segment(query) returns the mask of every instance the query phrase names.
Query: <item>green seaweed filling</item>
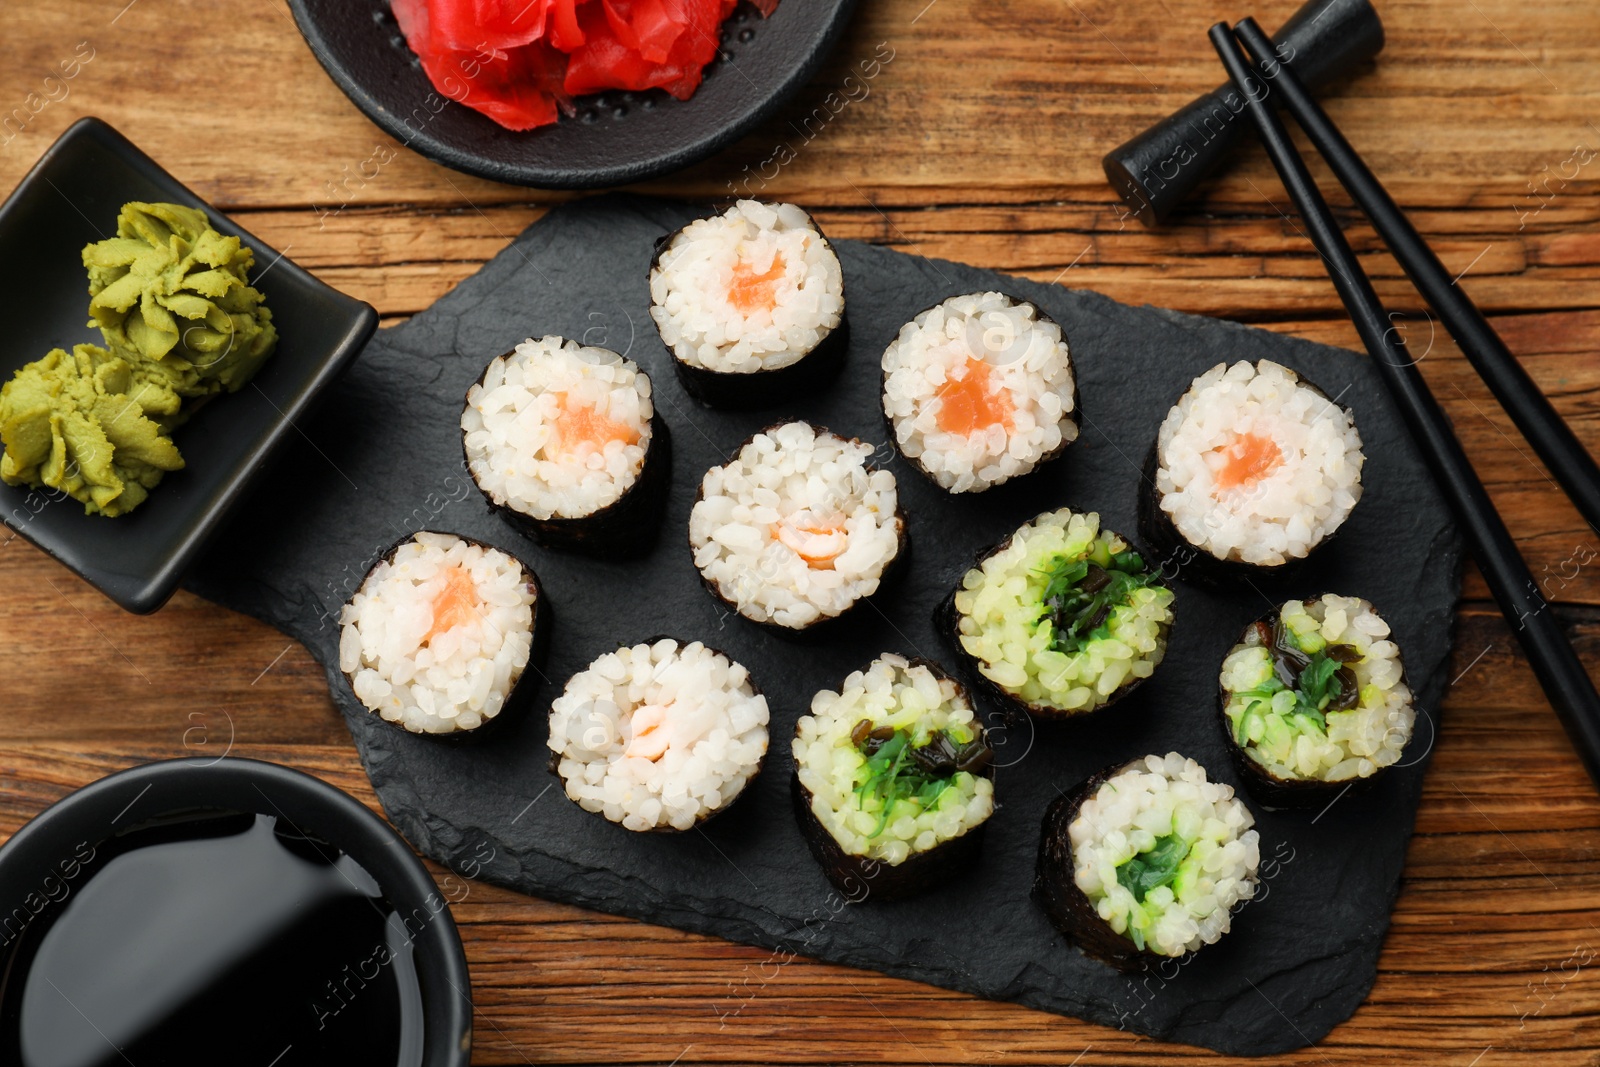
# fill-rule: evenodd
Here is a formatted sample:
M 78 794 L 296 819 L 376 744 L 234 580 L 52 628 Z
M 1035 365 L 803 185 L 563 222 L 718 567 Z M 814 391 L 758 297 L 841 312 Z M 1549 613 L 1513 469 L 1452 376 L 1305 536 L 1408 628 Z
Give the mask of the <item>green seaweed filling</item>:
M 1191 844 L 1173 833 L 1157 839 L 1152 849 L 1137 854 L 1116 868 L 1117 882 L 1130 892 L 1138 903 L 1143 903 L 1147 894 L 1155 888 L 1171 884 L 1178 876 L 1181 863 L 1188 855 Z
M 1193 843 L 1172 832 L 1157 839 L 1151 848 L 1136 854 L 1116 867 L 1117 882 L 1132 894 L 1137 904 L 1137 912 L 1144 912 L 1144 922 L 1130 921 L 1125 933 L 1141 951 L 1146 948 L 1145 926 L 1157 916 L 1144 908 L 1147 895 L 1158 887 L 1173 886 L 1175 895 L 1193 882 L 1193 871 L 1185 875 L 1185 862 L 1191 855 Z
M 1360 660 L 1360 653 L 1352 646 L 1344 644 L 1324 644 L 1317 640 L 1315 651 L 1308 651 L 1298 636 L 1279 617 L 1262 644 L 1272 658 L 1274 672 L 1261 686 L 1234 694 L 1244 708 L 1234 721 L 1235 738 L 1242 747 L 1249 744 L 1247 733 L 1251 717 L 1263 703 L 1269 708 L 1278 692 L 1293 692 L 1294 705 L 1285 718 L 1293 718 L 1306 731 L 1325 737 L 1327 728 L 1326 714 L 1356 708 L 1360 701 L 1359 684 L 1350 664 Z
M 888 727 L 872 728 L 870 720 L 863 719 L 852 732 L 852 740 L 864 757 L 866 777 L 854 790 L 864 811 L 866 797 L 875 797 L 880 805 L 878 823 L 869 837 L 877 837 L 884 831 L 897 804 L 903 800 L 913 801 L 924 811 L 935 806 L 944 792 L 953 785 L 957 774 L 978 772 L 991 761 L 993 753 L 985 741 L 971 734 L 952 731 L 932 731 L 920 745 L 915 743 L 910 731 Z
M 1041 598 L 1044 617 L 1051 625 L 1050 650 L 1065 654 L 1078 653 L 1092 641 L 1111 637 L 1111 614 L 1115 607 L 1129 603 L 1133 591 L 1159 583 L 1158 575 L 1147 568 L 1141 554 L 1131 550 L 1112 553 L 1103 538 L 1096 540 L 1087 556 L 1076 559 L 1058 555 L 1040 574 L 1046 579 Z

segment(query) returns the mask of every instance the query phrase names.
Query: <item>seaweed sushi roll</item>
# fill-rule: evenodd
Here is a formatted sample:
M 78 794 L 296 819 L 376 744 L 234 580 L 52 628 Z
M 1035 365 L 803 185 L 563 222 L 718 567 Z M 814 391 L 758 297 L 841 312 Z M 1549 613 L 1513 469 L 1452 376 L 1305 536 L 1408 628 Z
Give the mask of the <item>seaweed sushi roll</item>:
M 1070 793 L 1056 799 L 1046 810 L 1033 894 L 1054 926 L 1091 956 L 1125 970 L 1183 955 L 1216 942 L 1230 930 L 1232 909 L 1256 893 L 1261 852 L 1252 814 L 1227 784 L 1208 781 L 1205 768 L 1177 753 L 1147 756 L 1094 775 Z
M 491 361 L 468 393 L 460 421 L 466 465 L 473 480 L 493 508 L 548 547 L 578 549 L 600 554 L 631 554 L 651 546 L 670 477 L 670 443 L 665 425 L 654 408 L 650 378 L 631 361 L 615 353 L 552 335 L 519 344 L 514 351 Z
M 993 754 L 971 701 L 961 685 L 931 663 L 887 653 L 846 678 L 839 691 L 821 691 L 813 699 L 809 714 L 798 719 L 792 748 L 796 767 L 791 789 L 804 836 L 829 879 L 848 899 L 893 899 L 926 889 L 971 867 L 978 855 L 983 827 L 995 808 L 991 766 Z
M 798 631 L 839 616 L 876 591 L 907 545 L 906 523 L 900 512 L 894 474 L 871 467 L 872 446 L 797 421 L 769 428 L 746 441 L 729 463 L 708 470 L 690 515 L 689 542 L 705 585 L 723 602 L 753 622 Z
M 844 356 L 843 275 L 837 256 L 810 216 L 794 205 L 740 200 L 720 216 L 695 220 L 659 243 L 650 274 L 651 314 L 664 344 L 672 352 L 681 383 L 692 396 L 714 407 L 746 408 L 772 406 L 820 383 L 840 368 Z
M 451 534 L 422 531 L 401 543 L 370 570 L 359 589 L 341 611 L 340 666 L 359 702 L 383 720 L 415 733 L 460 738 L 481 730 L 513 706 L 542 630 L 543 598 L 535 574 L 520 561 L 503 551 Z
M 1101 527 L 1098 514 L 1061 509 L 1038 516 L 980 557 L 939 610 L 941 628 L 998 699 L 1045 719 L 1062 719 L 1090 712 L 1114 702 L 1150 675 L 1165 655 L 1175 596 L 1155 569 L 1120 536 Z
M 699 642 L 683 643 L 669 637 L 604 653 L 570 679 L 550 710 L 548 745 L 552 752 L 551 766 L 562 782 L 567 796 L 583 808 L 634 831 L 686 831 L 728 807 L 759 772 L 768 746 L 769 706 L 743 666 Z
M 1031 303 L 994 291 L 955 296 L 925 311 L 903 327 L 882 355 L 882 406 L 900 452 L 934 482 L 950 493 L 979 492 L 1028 473 L 1057 455 L 1078 436 L 1074 368 L 1066 339 L 1059 325 Z
M 1313 600 L 1292 600 L 1249 626 L 1224 659 L 1219 678 L 1223 723 L 1244 781 L 1259 798 L 1270 804 L 1318 803 L 1396 763 L 1413 732 L 1415 713 L 1398 648 L 1390 638 L 1390 628 L 1366 600 L 1327 593 Z
M 1362 442 L 1350 412 L 1295 372 L 1270 361 L 1219 364 L 1197 378 L 1164 419 L 1145 472 L 1147 492 L 1141 498 L 1142 532 L 1151 547 L 1182 564 L 1192 559 L 1201 578 L 1274 570 L 1302 560 L 1340 529 L 1361 496 Z

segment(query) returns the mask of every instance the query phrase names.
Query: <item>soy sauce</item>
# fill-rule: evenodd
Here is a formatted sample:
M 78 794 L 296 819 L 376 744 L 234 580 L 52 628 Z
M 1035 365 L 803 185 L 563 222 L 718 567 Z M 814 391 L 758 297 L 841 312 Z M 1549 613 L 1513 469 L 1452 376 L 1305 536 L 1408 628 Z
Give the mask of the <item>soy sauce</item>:
M 419 1067 L 422 1055 L 422 1005 L 411 942 L 428 916 L 401 919 L 367 871 L 332 846 L 267 815 L 204 813 L 142 826 L 102 842 L 33 921 L 0 952 L 0 1063 L 25 1067 L 311 1067 Z

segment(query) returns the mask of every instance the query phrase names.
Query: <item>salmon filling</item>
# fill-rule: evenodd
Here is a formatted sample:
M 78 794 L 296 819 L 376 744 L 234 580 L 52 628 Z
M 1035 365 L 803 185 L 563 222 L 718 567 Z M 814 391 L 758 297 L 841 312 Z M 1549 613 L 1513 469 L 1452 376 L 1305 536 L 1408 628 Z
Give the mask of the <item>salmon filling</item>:
M 566 453 L 580 456 L 590 452 L 603 451 L 608 442 L 617 441 L 625 445 L 636 445 L 640 439 L 639 433 L 631 427 L 599 413 L 594 407 L 570 401 L 569 394 L 562 393 L 558 399 L 559 418 L 551 426 L 548 451 L 554 454 Z
M 785 275 L 786 263 L 782 252 L 774 253 L 771 265 L 765 272 L 757 274 L 749 261 L 741 257 L 734 269 L 728 289 L 728 302 L 746 315 L 758 310 L 771 312 L 776 306 L 777 286 Z
M 1217 489 L 1223 491 L 1252 486 L 1278 469 L 1283 463 L 1283 454 L 1271 437 L 1252 433 L 1243 433 L 1227 446 L 1213 450 L 1212 454 L 1220 457 L 1220 465 L 1214 465 L 1214 483 Z
M 1008 392 L 993 383 L 994 368 L 986 361 L 968 356 L 965 366 L 965 373 L 959 377 L 952 377 L 939 387 L 935 395 L 940 404 L 936 417 L 939 428 L 946 433 L 969 436 L 997 426 L 1008 431 L 1012 428 L 1012 418 L 1015 408 Z
M 433 620 L 432 625 L 423 641 L 424 646 L 438 636 L 454 628 L 477 620 L 479 616 L 480 600 L 476 585 L 469 573 L 460 564 L 452 564 L 441 572 L 444 580 L 442 587 L 435 595 L 431 604 Z

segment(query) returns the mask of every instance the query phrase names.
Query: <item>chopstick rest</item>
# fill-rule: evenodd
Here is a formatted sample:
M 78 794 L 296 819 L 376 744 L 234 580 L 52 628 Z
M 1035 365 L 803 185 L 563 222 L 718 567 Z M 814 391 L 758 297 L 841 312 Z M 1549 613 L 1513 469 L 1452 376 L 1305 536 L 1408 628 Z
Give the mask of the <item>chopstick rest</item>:
M 1490 589 L 1527 655 L 1540 682 L 1592 779 L 1600 785 L 1600 697 L 1540 590 L 1400 336 L 1393 329 L 1371 285 L 1283 125 L 1265 98 L 1278 69 L 1269 62 L 1256 75 L 1247 64 L 1239 43 L 1225 22 L 1212 26 L 1209 35 L 1237 90 L 1247 98 L 1247 107 L 1262 142 L 1296 206 L 1365 345 L 1466 535 Z
M 1237 120 L 1242 107 L 1229 83 L 1198 99 L 1108 153 L 1102 161 L 1107 180 L 1128 205 L 1129 214 L 1150 227 L 1164 221 L 1200 180 L 1219 166 L 1247 124 Z M 1321 87 L 1377 55 L 1384 45 L 1383 26 L 1369 0 L 1308 0 L 1281 28 L 1274 41 L 1281 57 L 1292 63 L 1308 85 Z

